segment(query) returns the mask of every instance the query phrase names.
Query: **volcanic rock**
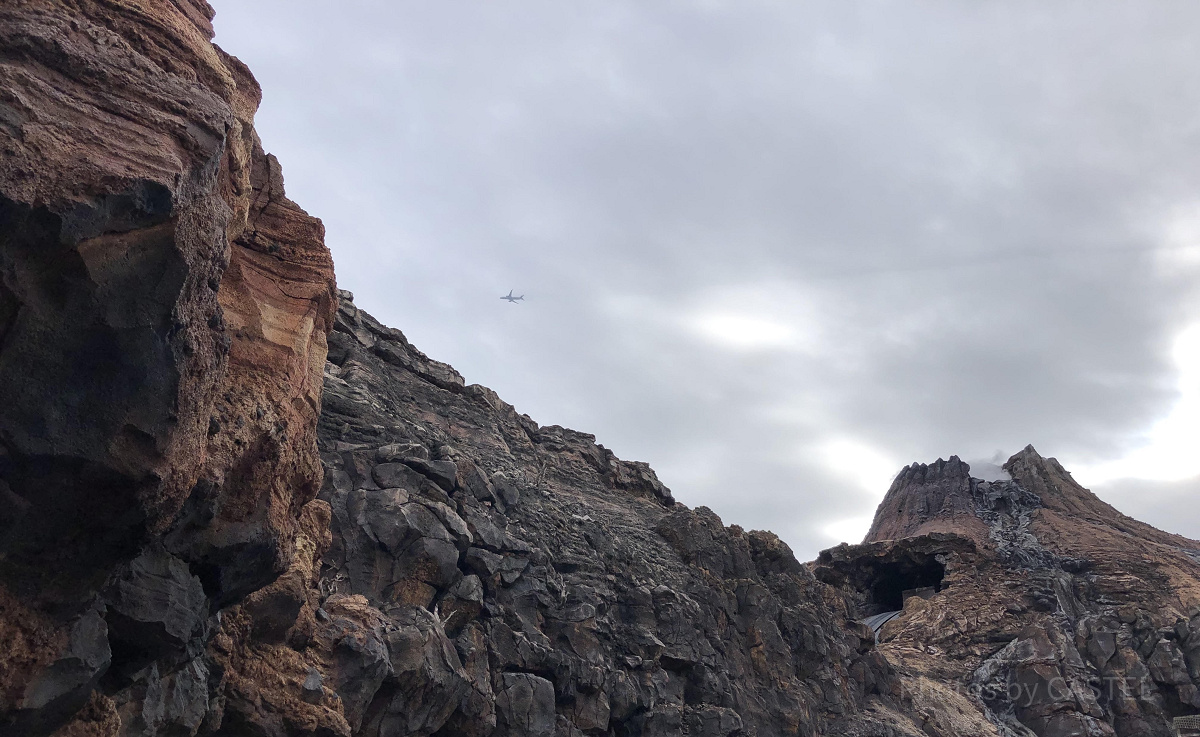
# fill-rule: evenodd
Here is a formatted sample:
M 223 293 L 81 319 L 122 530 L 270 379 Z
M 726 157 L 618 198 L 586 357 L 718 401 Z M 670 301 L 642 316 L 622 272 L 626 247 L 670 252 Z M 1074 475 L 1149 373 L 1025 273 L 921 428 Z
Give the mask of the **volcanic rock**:
M 865 543 L 823 551 L 815 566 L 817 577 L 841 589 L 849 610 L 877 625 L 878 651 L 893 666 L 914 709 L 971 713 L 986 727 L 980 734 L 1062 737 L 1069 735 L 1171 735 L 1171 718 L 1200 711 L 1200 654 L 1194 651 L 1200 644 L 1200 542 L 1167 533 L 1123 515 L 1077 484 L 1059 463 L 1027 447 L 1004 464 L 1011 479 L 990 482 L 971 477 L 969 467 L 958 459 L 908 466 L 900 473 L 879 508 Z M 960 734 L 934 720 L 924 728 L 930 734 Z
M 589 435 L 557 427 L 540 427 L 485 388 L 444 381 L 453 371 L 416 352 L 397 330 L 381 326 L 342 292 L 327 372 L 320 439 L 327 475 L 319 498 L 332 507 L 332 545 L 323 558 L 319 587 L 329 597 L 361 596 L 385 623 L 392 668 L 381 682 L 357 734 L 533 735 L 630 734 L 815 734 L 830 730 L 874 729 L 884 718 L 903 725 L 907 718 L 893 712 L 891 669 L 846 628 L 846 611 L 774 535 L 725 526 L 711 511 L 680 506 L 647 466 L 619 460 Z M 910 724 L 893 735 L 918 734 Z
M 206 672 L 194 659 L 204 651 L 210 615 L 277 578 L 293 556 L 300 508 L 316 494 L 322 476 L 314 436 L 327 340 L 335 303 L 332 266 L 320 223 L 285 198 L 278 162 L 263 152 L 252 123 L 261 92 L 244 65 L 212 45 L 211 7 L 200 1 L 131 3 L 19 1 L 0 6 L 0 496 L 5 502 L 0 527 L 0 732 L 31 735 L 51 731 L 82 706 L 105 725 L 118 718 L 132 688 L 150 698 L 196 692 L 184 682 Z M 184 707 L 176 724 L 196 722 Z
M 499 737 L 832 735 L 874 737 L 1167 735 L 1172 717 L 1200 709 L 1200 544 L 1127 518 L 1080 487 L 1058 463 L 1027 448 L 1006 463 L 1007 479 L 983 481 L 957 458 L 904 468 L 884 499 L 864 544 L 838 546 L 804 566 L 775 534 L 726 525 L 711 510 L 680 505 L 647 464 L 621 460 L 585 433 L 538 423 L 416 348 L 336 291 L 321 224 L 285 197 L 279 162 L 264 152 L 252 125 L 260 90 L 244 66 L 212 44 L 212 9 L 202 0 L 128 2 L 13 0 L 0 11 L 0 734 L 110 737 Z

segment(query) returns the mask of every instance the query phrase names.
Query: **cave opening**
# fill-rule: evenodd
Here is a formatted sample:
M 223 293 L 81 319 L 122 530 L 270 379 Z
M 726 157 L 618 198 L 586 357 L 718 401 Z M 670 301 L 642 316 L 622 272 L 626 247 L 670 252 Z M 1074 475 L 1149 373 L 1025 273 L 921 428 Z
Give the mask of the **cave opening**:
M 920 596 L 924 598 L 942 590 L 946 567 L 932 556 L 886 562 L 879 565 L 874 574 L 870 587 L 870 615 L 901 610 L 908 596 Z

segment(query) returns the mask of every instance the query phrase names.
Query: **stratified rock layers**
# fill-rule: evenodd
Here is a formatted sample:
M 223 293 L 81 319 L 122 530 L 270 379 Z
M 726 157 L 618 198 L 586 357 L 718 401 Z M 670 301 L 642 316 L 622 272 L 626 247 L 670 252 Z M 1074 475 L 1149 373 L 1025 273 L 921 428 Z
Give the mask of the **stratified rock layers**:
M 1121 514 L 1077 484 L 1054 458 L 1043 458 L 1029 446 L 1005 463 L 1012 480 L 988 482 L 970 476 L 970 468 L 958 459 L 909 466 L 899 474 L 878 511 L 865 544 L 825 550 L 816 565 L 817 577 L 844 590 L 848 609 L 863 617 L 892 607 L 903 610 L 879 629 L 879 650 L 897 670 L 907 702 L 929 715 L 925 730 L 932 735 L 961 735 L 961 728 L 947 721 L 947 713 L 976 714 L 985 726 L 973 733 L 1005 736 L 1169 737 L 1172 717 L 1200 712 L 1200 542 L 1163 532 Z M 881 593 L 924 586 L 936 579 L 933 592 L 885 601 Z
M 314 439 L 327 337 L 335 305 L 332 265 L 319 222 L 285 199 L 277 163 L 263 152 L 251 123 L 260 92 L 245 66 L 212 45 L 211 9 L 203 2 L 50 2 L 17 0 L 0 6 L 0 644 L 0 733 L 37 734 L 54 730 L 82 706 L 96 724 L 110 723 L 136 691 L 170 699 L 180 724 L 203 721 L 218 681 L 201 658 L 215 611 L 274 580 L 294 559 L 301 508 L 316 495 L 322 475 Z M 126 726 L 148 717 L 124 715 Z
M 260 90 L 244 66 L 212 45 L 211 8 L 201 0 L 11 0 L 0 6 L 0 735 L 160 737 L 497 737 L 842 735 L 848 737 L 1166 736 L 1169 717 L 1200 708 L 1200 544 L 1128 519 L 1077 485 L 1060 465 L 1028 448 L 1008 461 L 1011 481 L 981 482 L 957 459 L 909 466 L 896 478 L 863 545 L 834 548 L 806 567 L 773 534 L 725 526 L 710 510 L 679 505 L 646 464 L 621 461 L 586 434 L 538 424 L 359 310 L 348 293 L 337 294 L 320 223 L 287 199 L 278 162 L 264 153 L 252 124 Z

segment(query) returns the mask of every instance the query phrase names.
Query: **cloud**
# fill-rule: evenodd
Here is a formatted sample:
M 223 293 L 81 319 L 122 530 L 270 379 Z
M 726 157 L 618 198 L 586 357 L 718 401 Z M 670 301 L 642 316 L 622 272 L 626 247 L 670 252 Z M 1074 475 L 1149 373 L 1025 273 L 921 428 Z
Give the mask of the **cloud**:
M 1091 488 L 1103 499 L 1123 511 L 1136 510 L 1136 517 L 1161 529 L 1176 532 L 1195 539 L 1200 539 L 1196 531 L 1200 529 L 1200 506 L 1195 501 L 1200 498 L 1200 474 L 1189 478 L 1170 481 L 1162 481 L 1139 479 L 1123 479 L 1119 481 L 1097 484 Z
M 1136 479 L 1161 482 L 1178 482 L 1200 476 L 1200 456 L 1196 452 L 1196 442 L 1200 435 L 1200 321 L 1188 327 L 1175 338 L 1171 354 L 1176 368 L 1178 397 L 1167 415 L 1145 431 L 1143 443 L 1126 455 L 1080 468 L 1074 473 L 1079 479 L 1091 484 L 1107 484 L 1120 479 Z
M 793 344 L 796 337 L 795 330 L 787 324 L 766 318 L 735 314 L 710 312 L 696 317 L 693 321 L 693 328 L 705 337 L 725 347 L 742 350 L 786 348 Z
M 839 438 L 824 443 L 816 452 L 833 473 L 847 478 L 856 484 L 862 491 L 877 497 L 880 502 L 896 476 L 900 466 L 896 459 L 867 444 L 848 438 Z
M 805 558 L 871 514 L 886 486 L 883 467 L 950 456 L 986 457 L 1032 444 L 1075 469 L 1112 468 L 1142 480 L 1179 460 L 1190 414 L 1173 345 L 1200 316 L 1194 254 L 1200 227 L 1200 130 L 1197 126 L 1200 7 L 1187 4 L 885 4 L 737 2 L 412 3 L 217 0 L 217 42 L 249 63 L 265 89 L 258 126 L 266 147 L 283 161 L 290 196 L 325 221 L 341 285 L 354 290 L 360 305 L 538 420 L 590 431 L 622 457 L 650 461 L 684 504 L 712 506 L 727 522 L 774 529 Z M 1103 487 L 1131 515 L 1156 513 L 1143 498 L 1115 479 Z M 1163 516 L 1176 532 L 1200 536 L 1200 519 Z M 509 288 L 528 295 L 520 310 L 496 309 Z M 1165 482 L 1154 509 L 1165 509 L 1185 492 Z M 838 471 L 872 468 L 870 481 Z

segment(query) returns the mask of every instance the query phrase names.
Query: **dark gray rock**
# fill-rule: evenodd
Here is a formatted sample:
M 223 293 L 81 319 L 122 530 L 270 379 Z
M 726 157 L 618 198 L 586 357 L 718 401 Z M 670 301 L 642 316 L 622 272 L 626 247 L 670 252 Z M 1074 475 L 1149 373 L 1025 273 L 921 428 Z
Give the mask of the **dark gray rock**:
M 322 592 L 365 595 L 382 613 L 391 669 L 364 710 L 357 735 L 432 734 L 477 737 L 495 735 L 816 734 L 831 723 L 867 730 L 878 721 L 864 711 L 866 694 L 893 688 L 891 670 L 829 604 L 828 592 L 774 535 L 726 527 L 713 512 L 678 506 L 647 465 L 622 461 L 588 435 L 557 427 L 541 428 L 481 387 L 455 393 L 418 367 L 422 359 L 400 337 L 349 306 L 339 314 L 339 330 L 355 339 L 343 364 L 329 366 L 320 439 L 329 478 L 321 493 L 333 509 L 333 541 L 321 572 Z M 429 461 L 409 453 L 412 445 L 435 449 Z M 371 684 L 365 681 L 352 698 L 360 704 Z
M 443 621 L 444 628 L 449 636 L 456 636 L 465 625 L 479 616 L 484 601 L 484 587 L 478 575 L 467 575 L 449 588 L 438 604 L 438 611 Z
M 705 706 L 691 711 L 685 716 L 686 734 L 701 737 L 729 737 L 742 731 L 743 724 L 741 718 L 736 712 L 729 708 L 714 706 Z
M 418 458 L 407 458 L 402 461 L 411 468 L 433 481 L 447 492 L 451 492 L 455 489 L 458 470 L 454 462 L 447 460 L 426 460 Z
M 532 550 L 531 545 L 523 540 L 516 538 L 508 532 L 508 521 L 506 517 L 487 505 L 482 504 L 472 497 L 457 499 L 459 512 L 472 534 L 473 540 L 477 545 L 496 552 L 504 552 L 508 551 L 526 553 Z
M 479 621 L 470 621 L 454 641 L 464 672 L 471 687 L 445 725 L 446 733 L 466 737 L 488 737 L 494 732 L 497 723 L 495 697 L 492 687 L 492 676 L 489 664 L 488 645 L 486 630 Z
M 143 552 L 123 569 L 105 592 L 109 638 L 119 660 L 134 663 L 163 657 L 172 652 L 180 652 L 201 628 L 207 616 L 209 603 L 200 581 L 183 561 L 160 548 L 153 548 Z
M 428 537 L 421 537 L 396 558 L 392 576 L 393 582 L 381 592 L 384 599 L 424 607 L 431 606 L 438 593 L 445 590 L 462 574 L 458 569 L 459 552 L 454 543 Z
M 369 475 L 378 488 L 398 488 L 445 502 L 450 502 L 444 490 L 437 486 L 426 476 L 420 473 L 404 463 L 385 463 L 373 467 Z
M 378 463 L 395 463 L 402 462 L 406 459 L 415 459 L 428 460 L 430 456 L 429 450 L 423 445 L 413 442 L 398 443 L 382 446 L 376 450 L 375 456 Z
M 504 560 L 504 556 L 479 548 L 471 547 L 462 559 L 466 568 L 484 578 L 488 578 L 499 573 Z
M 358 729 L 371 703 L 392 671 L 385 630 L 387 620 L 377 611 L 368 611 L 364 617 L 363 607 L 352 599 L 335 595 L 328 599 L 325 620 L 319 626 L 315 635 L 318 642 L 325 643 L 331 655 L 330 669 L 323 674 L 325 685 L 336 693 L 341 702 L 345 718 L 353 730 Z
M 502 473 L 495 473 L 490 480 L 493 488 L 505 508 L 514 507 L 519 501 L 520 497 L 520 493 L 515 483 Z
M 324 698 L 323 681 L 322 675 L 316 668 L 310 668 L 308 673 L 302 685 L 302 696 L 304 700 L 310 703 L 318 703 Z
M 367 734 L 392 735 L 432 734 L 443 726 L 473 689 L 455 649 L 430 613 L 422 608 L 405 608 L 393 617 L 395 629 L 385 635 L 393 674 L 380 692 L 386 700 L 376 714 L 364 723 L 362 731 Z
M 465 489 L 476 499 L 481 502 L 497 502 L 499 498 L 491 482 L 479 467 L 469 460 L 463 459 L 457 464 L 458 474 L 455 484 L 460 488 Z
M 508 538 L 506 532 L 485 509 L 472 499 L 460 500 L 459 507 L 462 516 L 472 533 L 477 544 L 495 552 L 502 552 L 506 550 Z
M 528 673 L 503 673 L 500 679 L 501 687 L 496 699 L 498 719 L 497 737 L 553 737 L 555 730 L 555 709 L 554 686 L 547 680 Z
M 122 737 L 151 737 L 177 735 L 195 735 L 201 726 L 209 709 L 209 672 L 201 657 L 172 672 L 161 676 L 156 662 L 134 676 L 132 683 L 114 696 L 114 702 L 122 724 Z
M 197 658 L 163 680 L 163 723 L 170 726 L 165 729 L 160 728 L 160 734 L 195 734 L 199 729 L 209 709 L 210 675 L 202 657 Z

